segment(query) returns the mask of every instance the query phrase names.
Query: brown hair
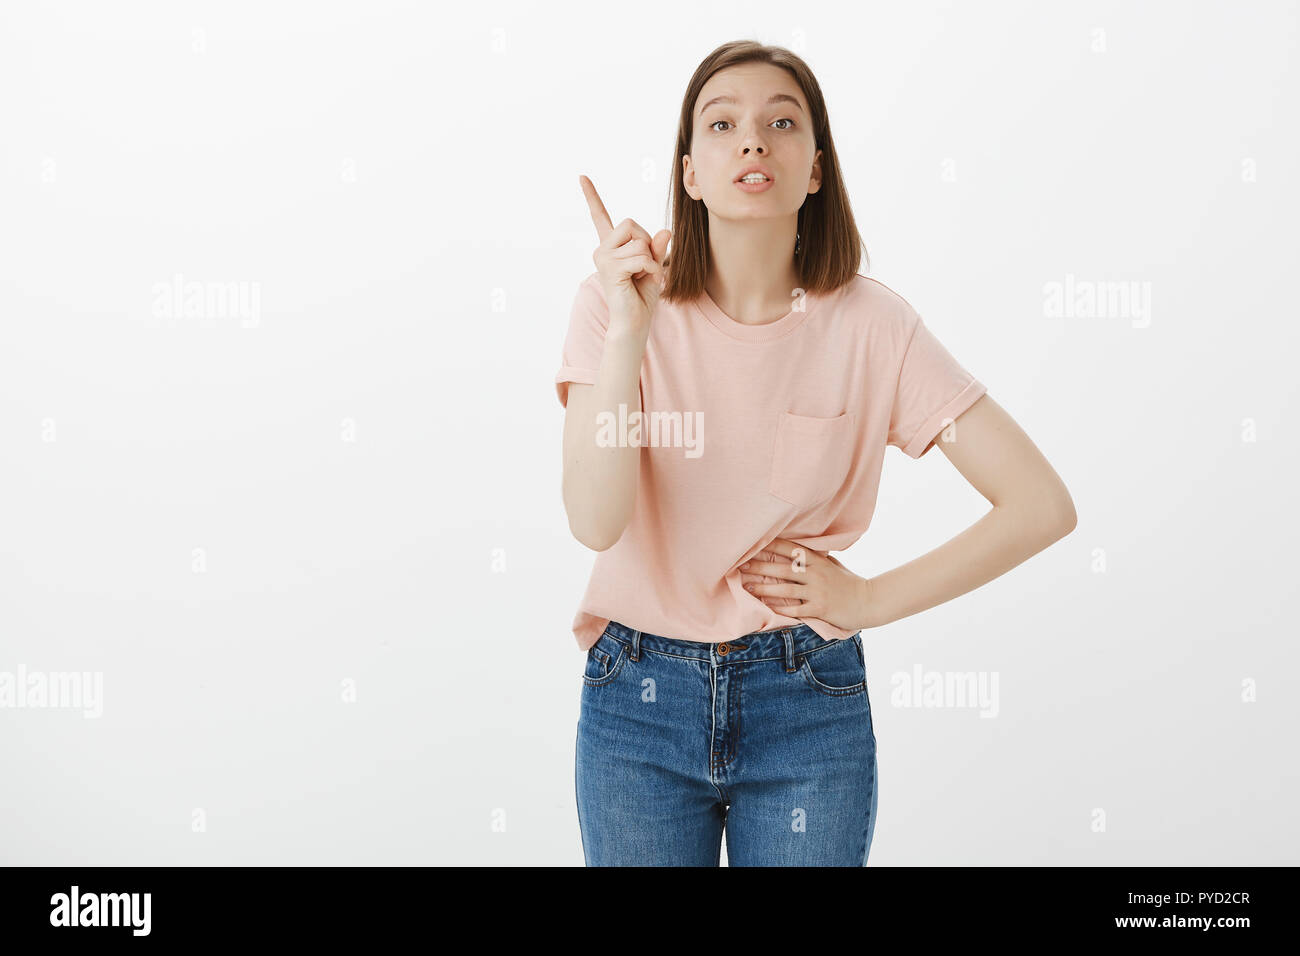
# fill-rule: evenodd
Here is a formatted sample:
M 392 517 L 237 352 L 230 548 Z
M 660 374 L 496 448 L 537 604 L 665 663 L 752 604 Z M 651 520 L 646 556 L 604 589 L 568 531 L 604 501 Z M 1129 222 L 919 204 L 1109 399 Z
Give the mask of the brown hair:
M 693 110 L 705 82 L 720 70 L 747 62 L 765 62 L 788 70 L 801 88 L 810 109 L 815 147 L 822 149 L 820 190 L 808 196 L 798 212 L 799 251 L 793 255 L 805 292 L 822 293 L 833 291 L 854 278 L 867 252 L 854 221 L 833 142 L 825 103 L 817 80 L 803 59 L 787 49 L 746 40 L 729 42 L 718 47 L 701 62 L 689 83 L 682 104 L 670 188 L 672 235 L 672 252 L 664 261 L 669 267 L 661 298 L 675 302 L 690 301 L 703 293 L 708 270 L 708 213 L 703 201 L 692 199 L 684 189 L 681 158 L 690 152 L 693 133 Z

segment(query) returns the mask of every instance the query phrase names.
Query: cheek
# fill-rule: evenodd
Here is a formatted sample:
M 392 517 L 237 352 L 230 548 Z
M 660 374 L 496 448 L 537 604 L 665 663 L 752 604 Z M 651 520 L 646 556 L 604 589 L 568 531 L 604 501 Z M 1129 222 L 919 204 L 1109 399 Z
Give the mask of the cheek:
M 728 185 L 729 170 L 735 167 L 737 160 L 717 144 L 706 143 L 691 153 L 697 182 L 713 185 Z
M 697 175 L 697 181 L 709 196 L 718 197 L 725 194 L 724 190 L 730 187 L 724 174 L 717 171 Z

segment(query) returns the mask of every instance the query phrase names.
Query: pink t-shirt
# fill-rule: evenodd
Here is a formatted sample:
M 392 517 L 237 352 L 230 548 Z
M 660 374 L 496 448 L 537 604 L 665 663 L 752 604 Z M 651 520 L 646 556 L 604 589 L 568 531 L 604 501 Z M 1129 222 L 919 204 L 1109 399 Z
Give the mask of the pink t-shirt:
M 821 553 L 847 549 L 867 530 L 874 510 L 886 444 L 915 459 L 928 452 L 939 433 L 987 390 L 953 358 L 907 301 L 877 280 L 858 275 L 831 294 L 802 294 L 788 314 L 772 322 L 749 326 L 726 316 L 707 293 L 684 305 L 660 301 L 653 317 L 639 377 L 644 420 L 637 434 L 634 406 L 610 425 L 603 440 L 641 444 L 639 481 L 633 516 L 617 543 L 597 554 L 587 588 L 571 627 L 582 651 L 595 644 L 611 619 L 646 633 L 693 641 L 722 642 L 760 631 L 806 623 L 824 639 L 843 639 L 855 633 L 817 619 L 785 617 L 744 589 L 739 566 L 750 558 L 781 560 L 763 549 L 779 536 Z M 610 314 L 595 271 L 577 289 L 556 382 L 559 401 L 566 405 L 569 382 L 595 384 Z M 790 598 L 768 598 L 778 606 L 798 603 Z

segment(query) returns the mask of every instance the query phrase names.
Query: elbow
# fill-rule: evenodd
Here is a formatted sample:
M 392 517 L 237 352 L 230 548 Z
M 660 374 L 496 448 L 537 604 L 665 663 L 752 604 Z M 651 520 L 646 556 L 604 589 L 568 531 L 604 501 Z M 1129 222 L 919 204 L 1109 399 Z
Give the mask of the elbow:
M 1058 497 L 1046 498 L 1032 502 L 1022 501 L 1014 504 L 996 505 L 1016 515 L 1016 525 L 1025 536 L 1037 542 L 1036 550 L 1046 547 L 1070 534 L 1077 526 L 1077 516 L 1073 502 L 1067 493 Z
M 598 552 L 602 552 L 607 550 L 613 546 L 621 535 L 616 537 L 601 537 L 586 535 L 580 535 L 575 532 L 574 536 L 577 540 L 591 550 Z
M 618 529 L 616 533 L 610 534 L 607 530 L 585 527 L 571 520 L 569 524 L 571 535 L 582 544 L 593 551 L 600 552 L 607 550 L 613 546 L 622 536 L 622 529 Z
M 620 507 L 604 499 L 590 496 L 584 497 L 586 490 L 569 487 L 567 473 L 562 493 L 570 533 L 575 539 L 591 550 L 601 552 L 613 547 L 621 538 L 631 519 L 630 507 Z
M 1055 529 L 1053 540 L 1058 540 L 1070 534 L 1077 527 L 1077 513 L 1072 499 L 1067 492 L 1052 512 L 1051 526 Z

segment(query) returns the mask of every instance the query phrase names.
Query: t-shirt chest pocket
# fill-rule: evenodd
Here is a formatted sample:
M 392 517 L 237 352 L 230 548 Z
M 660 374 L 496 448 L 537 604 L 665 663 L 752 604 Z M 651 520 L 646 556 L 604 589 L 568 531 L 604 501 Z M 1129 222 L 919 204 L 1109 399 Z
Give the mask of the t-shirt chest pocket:
M 832 418 L 821 418 L 780 412 L 769 482 L 770 493 L 788 503 L 804 510 L 828 501 L 842 485 L 850 466 L 853 446 L 852 414 L 847 412 Z

